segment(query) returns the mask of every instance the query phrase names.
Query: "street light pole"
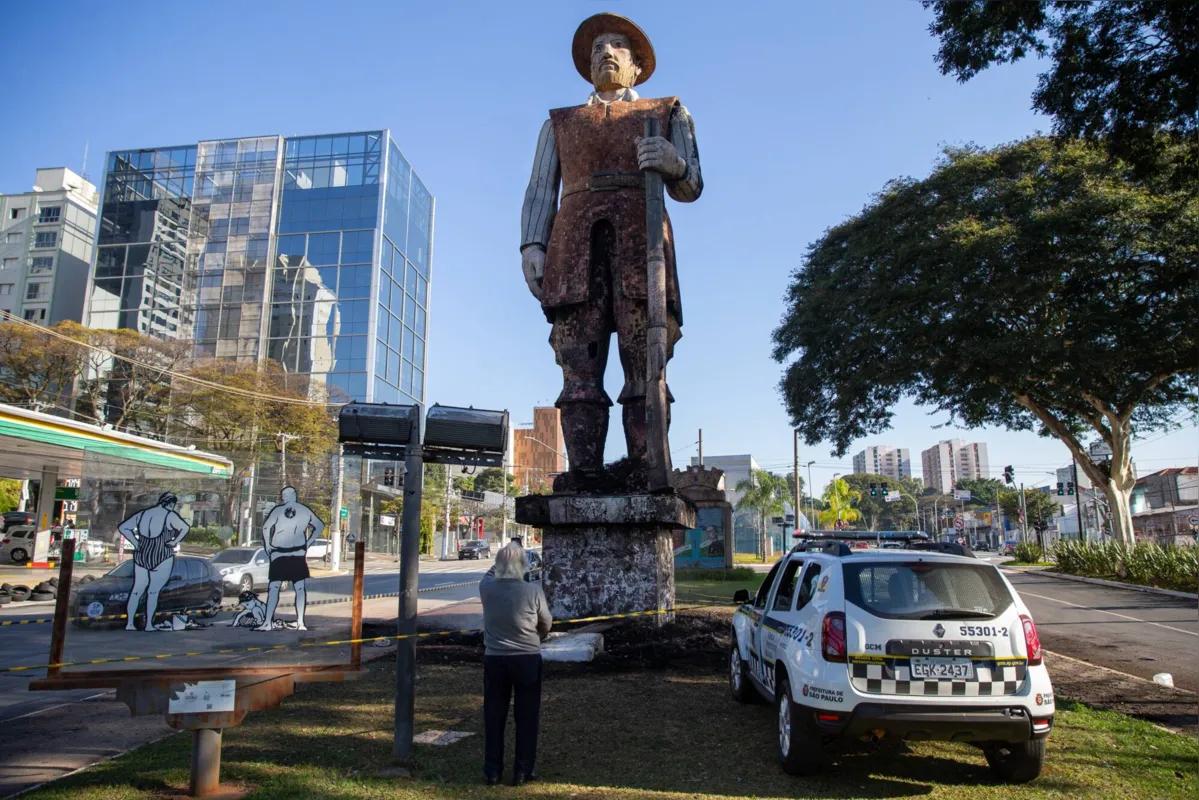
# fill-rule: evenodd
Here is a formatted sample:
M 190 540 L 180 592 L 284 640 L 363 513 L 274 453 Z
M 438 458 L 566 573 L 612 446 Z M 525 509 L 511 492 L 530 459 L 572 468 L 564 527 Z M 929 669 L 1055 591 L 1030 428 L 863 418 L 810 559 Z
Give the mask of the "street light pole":
M 813 520 L 815 516 L 814 497 L 814 487 L 812 483 L 811 467 L 816 462 L 813 460 L 806 463 L 809 476 L 809 495 L 811 499 L 810 510 L 812 517 L 808 519 L 809 525 L 816 524 Z

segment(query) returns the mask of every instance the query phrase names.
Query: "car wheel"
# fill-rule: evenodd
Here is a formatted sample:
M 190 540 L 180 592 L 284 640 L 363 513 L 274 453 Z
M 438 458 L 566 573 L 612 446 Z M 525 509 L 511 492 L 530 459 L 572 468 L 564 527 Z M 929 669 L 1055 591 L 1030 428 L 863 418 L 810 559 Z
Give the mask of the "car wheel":
M 778 726 L 777 735 L 778 754 L 784 772 L 795 775 L 810 775 L 818 771 L 821 763 L 822 737 L 801 714 L 797 713 L 796 708 L 791 699 L 788 680 L 784 678 L 778 682 L 776 704 Z
M 757 693 L 755 687 L 751 684 L 748 664 L 742 659 L 734 636 L 733 644 L 730 648 L 729 667 L 729 672 L 728 676 L 730 693 L 735 701 L 741 703 L 751 703 L 756 699 Z
M 11 552 L 11 558 L 16 563 L 25 563 L 28 559 L 28 552 L 22 548 L 14 548 Z
M 1046 750 L 1046 743 L 1044 738 L 1015 743 L 1006 743 L 985 749 L 984 754 L 991 769 L 1004 781 L 1010 783 L 1026 783 L 1038 777 L 1044 765 Z
M 248 574 L 242 576 L 239 586 L 239 593 L 252 592 L 254 588 L 253 577 Z

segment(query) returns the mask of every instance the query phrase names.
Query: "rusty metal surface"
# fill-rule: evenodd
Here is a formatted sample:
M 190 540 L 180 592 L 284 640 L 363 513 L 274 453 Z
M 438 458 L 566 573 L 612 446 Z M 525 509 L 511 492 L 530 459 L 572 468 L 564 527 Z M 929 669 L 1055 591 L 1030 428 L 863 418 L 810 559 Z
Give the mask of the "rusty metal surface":
M 53 665 L 62 664 L 65 641 L 67 620 L 69 612 L 70 597 L 75 547 L 74 538 L 62 541 L 59 572 L 59 584 L 57 591 L 54 618 L 52 625 L 49 664 Z M 62 671 L 60 667 L 52 666 L 47 669 L 48 678 L 56 676 Z
M 146 670 L 110 670 L 70 671 L 56 678 L 35 679 L 29 683 L 29 691 L 51 691 L 84 688 L 117 688 L 127 682 L 161 683 L 166 682 L 190 682 L 236 678 L 270 678 L 288 675 L 335 675 L 354 671 L 346 665 L 292 665 L 288 666 L 253 667 L 221 667 L 152 671 Z
M 363 591 L 364 574 L 365 542 L 359 540 L 355 545 L 354 577 L 353 592 L 353 604 L 350 639 L 355 640 L 351 645 L 351 666 L 356 669 L 361 665 L 361 643 L 356 641 L 362 637 Z

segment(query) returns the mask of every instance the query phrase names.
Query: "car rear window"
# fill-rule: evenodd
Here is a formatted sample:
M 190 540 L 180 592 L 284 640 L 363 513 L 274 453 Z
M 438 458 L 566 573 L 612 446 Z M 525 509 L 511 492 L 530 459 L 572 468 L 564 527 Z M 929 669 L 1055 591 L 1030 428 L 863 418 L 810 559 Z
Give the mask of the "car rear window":
M 241 564 L 248 563 L 255 551 L 250 549 L 230 549 L 215 554 L 211 559 L 213 563 L 220 564 Z
M 989 619 L 1001 614 L 1013 603 L 1010 593 L 994 567 L 989 565 L 925 561 L 900 562 L 896 561 L 878 562 L 843 563 L 846 601 L 878 617 L 890 619 Z

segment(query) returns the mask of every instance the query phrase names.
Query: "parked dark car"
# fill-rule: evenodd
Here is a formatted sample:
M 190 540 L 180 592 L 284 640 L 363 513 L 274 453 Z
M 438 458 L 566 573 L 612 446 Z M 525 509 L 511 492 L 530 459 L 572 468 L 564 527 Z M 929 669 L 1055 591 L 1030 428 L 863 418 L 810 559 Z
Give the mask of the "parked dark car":
M 194 615 L 213 616 L 218 613 L 223 596 L 221 575 L 207 559 L 187 556 L 176 556 L 169 579 L 159 596 L 158 612 L 187 612 Z M 98 618 L 124 614 L 129 595 L 133 585 L 134 567 L 132 561 L 126 561 L 99 579 L 79 586 L 71 601 L 71 616 L 78 624 L 86 626 Z M 144 602 L 138 615 L 137 626 L 143 628 Z M 124 624 L 124 620 L 103 619 L 99 622 Z
M 459 560 L 469 559 L 491 558 L 490 542 L 483 540 L 470 540 L 459 543 L 458 556 Z
M 3 514 L 0 518 L 0 530 L 7 530 L 12 526 L 32 526 L 34 523 L 34 513 L 25 511 L 11 511 Z

